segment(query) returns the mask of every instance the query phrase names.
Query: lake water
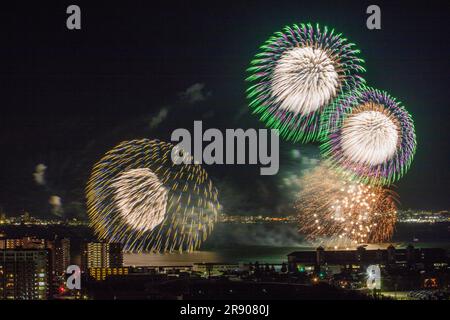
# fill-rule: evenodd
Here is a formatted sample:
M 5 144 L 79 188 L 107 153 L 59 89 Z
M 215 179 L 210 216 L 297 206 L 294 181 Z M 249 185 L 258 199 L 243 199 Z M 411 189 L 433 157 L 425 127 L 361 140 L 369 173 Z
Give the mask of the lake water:
M 218 263 L 258 262 L 263 263 L 278 264 L 287 261 L 287 254 L 301 250 L 315 250 L 316 246 L 305 241 L 302 235 L 298 234 L 295 224 L 281 223 L 241 224 L 222 223 L 217 225 L 214 231 L 198 252 L 190 253 L 150 254 L 124 254 L 124 265 L 143 266 L 171 266 L 190 265 L 203 262 Z M 392 242 L 383 244 L 369 245 L 367 249 L 380 248 L 385 248 L 392 243 L 397 247 L 404 247 L 411 243 L 416 247 L 438 247 L 450 249 L 450 235 L 448 223 L 430 224 L 406 224 L 398 223 Z

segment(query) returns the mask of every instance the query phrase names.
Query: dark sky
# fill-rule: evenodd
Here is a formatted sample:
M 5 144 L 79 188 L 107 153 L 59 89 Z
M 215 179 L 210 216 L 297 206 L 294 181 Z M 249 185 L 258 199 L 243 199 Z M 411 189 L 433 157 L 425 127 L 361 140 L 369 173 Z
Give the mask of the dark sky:
M 245 69 L 260 45 L 274 32 L 288 24 L 306 22 L 318 22 L 335 28 L 360 48 L 368 70 L 365 77 L 369 85 L 386 90 L 402 101 L 415 120 L 418 148 L 411 169 L 397 185 L 403 208 L 449 209 L 449 101 L 449 2 L 425 2 L 419 5 L 406 1 L 376 1 L 382 11 L 382 30 L 370 31 L 365 26 L 367 1 L 276 1 L 226 2 L 166 1 L 158 3 L 151 1 L 34 1 L 4 4 L 0 10 L 1 38 L 0 88 L 1 92 L 0 141 L 1 145 L 0 174 L 0 206 L 10 215 L 29 209 L 34 215 L 49 211 L 48 196 L 61 196 L 66 212 L 84 206 L 83 189 L 91 166 L 102 154 L 122 140 L 146 137 L 168 139 L 172 130 L 178 127 L 192 128 L 193 120 L 203 119 L 206 126 L 219 128 L 262 127 L 246 110 L 245 87 Z M 291 149 L 298 149 L 302 155 L 316 156 L 315 147 L 284 143 L 282 147 L 282 169 L 278 177 L 258 177 L 256 168 L 232 167 L 211 168 L 211 173 L 221 192 L 229 213 L 280 213 L 289 211 L 289 198 L 281 182 L 304 168 L 300 162 L 290 157 Z M 66 30 L 66 6 L 77 3 L 82 8 L 82 31 Z M 205 101 L 191 104 L 179 94 L 196 83 L 206 85 L 202 91 Z M 47 165 L 46 185 L 37 185 L 33 179 L 34 167 L 40 163 Z M 155 129 L 150 130 L 148 123 L 163 109 L 168 110 L 167 119 Z

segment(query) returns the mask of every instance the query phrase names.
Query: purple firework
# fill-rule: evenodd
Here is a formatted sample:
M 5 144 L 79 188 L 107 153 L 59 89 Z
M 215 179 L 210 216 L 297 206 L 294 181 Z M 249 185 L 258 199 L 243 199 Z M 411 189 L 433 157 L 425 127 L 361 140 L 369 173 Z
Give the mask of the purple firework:
M 341 97 L 331 106 L 324 111 L 322 118 L 322 129 L 328 133 L 328 137 L 321 147 L 322 154 L 329 159 L 333 166 L 351 175 L 361 182 L 379 185 L 389 185 L 402 177 L 409 168 L 414 156 L 416 148 L 416 140 L 413 120 L 401 103 L 384 91 L 366 87 L 362 89 Z

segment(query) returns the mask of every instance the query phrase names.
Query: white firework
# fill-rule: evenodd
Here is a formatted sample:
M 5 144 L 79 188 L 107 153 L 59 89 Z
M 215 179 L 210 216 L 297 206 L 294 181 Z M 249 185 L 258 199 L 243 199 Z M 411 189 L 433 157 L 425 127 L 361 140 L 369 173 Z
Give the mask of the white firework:
M 335 63 L 330 55 L 326 51 L 319 48 L 309 47 L 297 47 L 285 52 L 277 62 L 274 71 L 271 86 L 271 96 L 280 104 L 279 108 L 297 114 L 306 115 L 317 110 L 326 105 L 335 98 L 339 90 L 340 83 L 339 74 L 335 67 Z
M 373 166 L 381 164 L 392 158 L 396 152 L 399 141 L 400 131 L 398 126 L 388 113 L 380 111 L 368 110 L 352 114 L 344 121 L 341 140 L 342 146 L 342 151 L 346 158 L 354 162 Z
M 122 173 L 113 180 L 111 187 L 115 189 L 113 193 L 114 201 L 119 213 L 128 225 L 136 230 L 143 231 L 148 231 L 152 230 L 164 220 L 168 196 L 168 192 L 156 175 L 152 171 L 147 168 L 130 169 Z

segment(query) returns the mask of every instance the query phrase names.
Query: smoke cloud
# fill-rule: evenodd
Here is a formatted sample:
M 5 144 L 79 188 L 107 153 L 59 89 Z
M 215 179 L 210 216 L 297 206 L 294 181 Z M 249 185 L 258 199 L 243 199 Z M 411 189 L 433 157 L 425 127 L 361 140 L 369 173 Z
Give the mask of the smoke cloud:
M 51 206 L 51 210 L 53 214 L 58 216 L 62 216 L 63 212 L 62 203 L 62 198 L 56 195 L 52 195 L 49 199 L 49 203 Z
M 187 88 L 184 92 L 181 92 L 180 95 L 182 100 L 186 100 L 189 104 L 193 104 L 199 102 L 204 101 L 212 94 L 209 92 L 205 93 L 204 91 L 205 85 L 204 83 L 196 83 L 191 86 Z
M 304 239 L 303 235 L 299 234 L 297 225 L 293 223 L 267 224 L 248 224 L 226 223 L 220 223 L 222 224 L 217 224 L 214 231 L 205 243 L 205 247 L 221 247 L 252 246 L 288 247 L 293 247 L 308 246 Z
M 33 174 L 34 179 L 37 184 L 40 185 L 44 185 L 46 184 L 45 177 L 45 172 L 47 168 L 48 167 L 44 164 L 40 163 L 41 164 L 36 165 L 35 171 Z
M 154 117 L 152 117 L 149 123 L 149 125 L 150 129 L 154 129 L 158 127 L 166 118 L 168 114 L 169 110 L 167 107 L 163 107 Z

